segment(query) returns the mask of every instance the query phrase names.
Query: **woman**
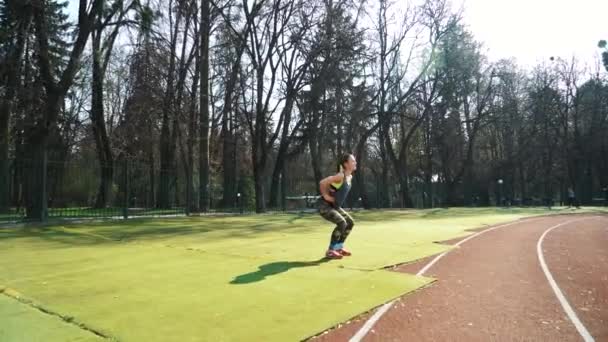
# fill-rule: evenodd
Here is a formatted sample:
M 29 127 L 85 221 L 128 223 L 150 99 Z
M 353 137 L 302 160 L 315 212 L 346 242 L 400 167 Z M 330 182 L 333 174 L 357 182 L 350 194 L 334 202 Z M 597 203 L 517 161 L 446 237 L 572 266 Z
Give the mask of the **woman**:
M 351 188 L 352 180 L 352 174 L 356 169 L 357 163 L 355 157 L 351 154 L 345 154 L 340 159 L 338 165 L 338 173 L 332 176 L 327 177 L 320 182 L 320 192 L 321 194 L 319 210 L 322 217 L 331 222 L 337 224 L 332 234 L 329 247 L 326 253 L 326 257 L 332 259 L 339 259 L 345 256 L 351 256 L 350 252 L 343 248 L 343 244 L 350 233 L 354 225 L 354 221 L 348 213 L 341 208 Z

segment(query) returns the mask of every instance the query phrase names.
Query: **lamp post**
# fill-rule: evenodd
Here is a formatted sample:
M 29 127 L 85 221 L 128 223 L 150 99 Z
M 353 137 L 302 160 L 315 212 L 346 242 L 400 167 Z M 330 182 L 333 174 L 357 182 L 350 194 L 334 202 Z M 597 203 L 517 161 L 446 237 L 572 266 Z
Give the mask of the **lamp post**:
M 243 211 L 242 205 L 241 202 L 241 193 L 239 193 L 241 192 L 237 193 L 237 205 L 239 208 L 241 214 Z
M 502 202 L 503 179 L 498 179 L 499 191 L 497 204 L 500 206 Z

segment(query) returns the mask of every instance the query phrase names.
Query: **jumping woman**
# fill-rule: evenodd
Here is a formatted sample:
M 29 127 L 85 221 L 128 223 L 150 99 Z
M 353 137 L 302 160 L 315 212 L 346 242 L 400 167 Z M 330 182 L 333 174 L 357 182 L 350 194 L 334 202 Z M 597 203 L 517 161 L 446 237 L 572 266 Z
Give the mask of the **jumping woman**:
M 329 247 L 326 253 L 326 257 L 332 259 L 339 259 L 345 256 L 349 256 L 352 254 L 343 247 L 345 241 L 354 226 L 354 222 L 352 218 L 342 207 L 351 188 L 352 184 L 352 174 L 356 169 L 357 163 L 355 157 L 351 154 L 345 154 L 339 159 L 338 166 L 338 173 L 332 176 L 327 177 L 320 182 L 320 189 L 321 197 L 319 201 L 319 212 L 322 217 L 337 225 L 332 233 Z

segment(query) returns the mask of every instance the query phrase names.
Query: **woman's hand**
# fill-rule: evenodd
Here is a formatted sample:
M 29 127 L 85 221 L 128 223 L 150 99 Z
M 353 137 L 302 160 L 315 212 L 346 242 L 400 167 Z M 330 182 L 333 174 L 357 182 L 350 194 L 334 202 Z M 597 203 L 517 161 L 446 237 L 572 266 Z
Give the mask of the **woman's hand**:
M 341 183 L 344 179 L 344 174 L 340 173 L 333 176 L 326 177 L 326 178 L 320 181 L 319 188 L 321 194 L 323 198 L 326 202 L 331 204 L 335 204 L 335 199 L 330 194 L 333 190 L 330 185 L 332 183 Z

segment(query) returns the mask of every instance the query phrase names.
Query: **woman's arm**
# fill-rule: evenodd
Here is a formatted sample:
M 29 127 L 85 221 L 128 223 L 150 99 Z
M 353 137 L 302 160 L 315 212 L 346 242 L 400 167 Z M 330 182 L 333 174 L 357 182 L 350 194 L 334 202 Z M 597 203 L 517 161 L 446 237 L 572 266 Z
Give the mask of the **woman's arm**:
M 344 180 L 344 176 L 341 172 L 337 174 L 332 176 L 327 177 L 320 181 L 320 191 L 321 195 L 327 202 L 332 203 L 335 201 L 333 197 L 329 195 L 330 187 L 331 183 L 340 183 Z

